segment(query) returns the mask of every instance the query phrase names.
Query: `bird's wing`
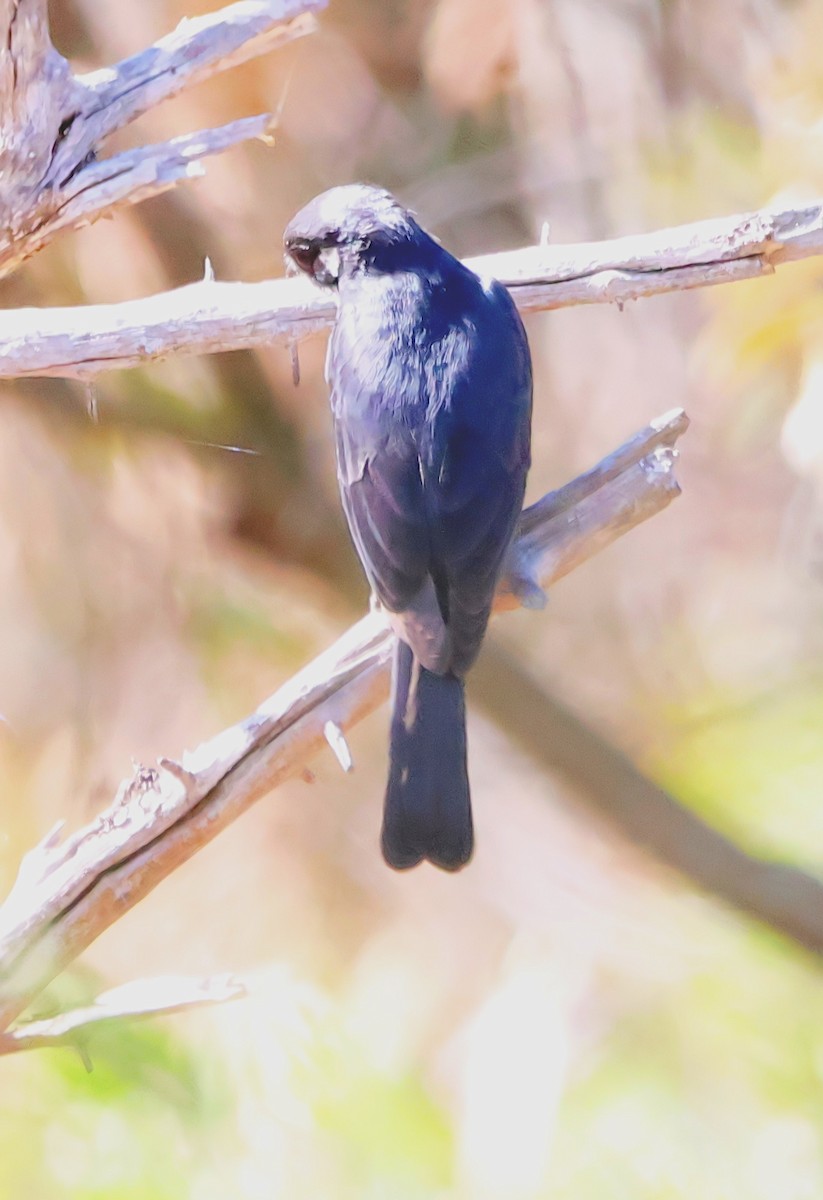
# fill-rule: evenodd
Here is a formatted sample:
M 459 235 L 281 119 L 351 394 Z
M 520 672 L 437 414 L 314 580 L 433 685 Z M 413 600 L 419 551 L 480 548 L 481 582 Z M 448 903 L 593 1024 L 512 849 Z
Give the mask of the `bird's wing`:
M 451 659 L 451 641 L 430 572 L 430 539 L 423 498 L 419 461 L 414 447 L 399 446 L 394 439 L 371 445 L 369 452 L 352 457 L 357 435 L 347 423 L 336 422 L 339 479 L 342 501 L 352 537 L 372 589 L 386 610 L 394 633 L 411 646 L 417 659 L 430 670 L 441 673 L 449 668 Z M 355 471 L 345 469 L 356 461 L 360 464 Z
M 339 322 L 329 347 L 328 376 L 331 384 L 341 495 L 352 536 L 372 588 L 385 607 L 407 620 L 408 640 L 426 666 L 422 635 L 438 648 L 431 669 L 451 669 L 461 673 L 472 663 L 482 640 L 502 560 L 521 508 L 529 459 L 531 376 L 528 348 L 520 321 L 506 290 L 496 284 L 481 297 L 477 288 L 468 294 L 477 307 L 465 321 L 443 320 L 455 336 L 440 337 L 415 358 L 402 349 L 380 357 L 379 339 L 352 334 Z
M 394 419 L 391 395 L 386 395 L 388 369 L 370 351 L 373 339 L 360 337 L 339 320 L 329 345 L 326 373 L 331 387 L 331 405 L 334 418 L 338 477 L 343 506 L 355 546 L 373 590 L 384 607 L 395 613 L 405 610 L 426 580 L 430 547 L 422 491 L 422 481 L 416 447 L 408 429 Z
M 530 357 L 525 332 L 509 295 L 501 285 L 493 284 L 487 291 L 488 305 L 480 322 L 464 371 L 453 377 L 449 401 L 436 418 L 431 466 L 424 483 L 431 535 L 431 567 L 439 592 L 443 594 L 452 643 L 453 667 L 460 674 L 471 665 L 482 641 L 503 559 L 521 512 L 529 463 L 532 384 Z
M 405 609 L 426 580 L 429 556 L 429 539 L 422 496 L 422 486 L 417 457 L 413 447 L 394 444 L 389 440 L 373 441 L 366 447 L 359 443 L 356 429 L 337 421 L 336 436 L 340 489 L 344 508 L 355 545 L 373 589 L 383 605 L 393 612 Z M 354 461 L 358 463 L 357 470 L 346 470 Z

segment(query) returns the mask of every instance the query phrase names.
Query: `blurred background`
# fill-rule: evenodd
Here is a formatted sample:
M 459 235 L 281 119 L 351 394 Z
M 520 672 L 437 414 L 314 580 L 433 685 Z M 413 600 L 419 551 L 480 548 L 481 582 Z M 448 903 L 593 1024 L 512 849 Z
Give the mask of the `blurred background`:
M 301 780 L 280 788 L 104 935 L 38 1006 L 51 1012 L 118 982 L 170 971 L 251 973 L 252 998 L 217 1009 L 89 1032 L 90 1075 L 72 1049 L 33 1052 L 0 1062 L 0 1197 L 413 1199 L 418 1197 L 798 1200 L 823 1194 L 823 981 L 819 959 L 690 885 L 632 844 L 594 808 L 609 809 L 609 775 L 588 795 L 518 730 L 513 696 L 527 686 L 550 743 L 557 700 L 597 739 L 621 747 L 642 771 L 751 853 L 823 871 L 823 510 L 823 262 L 812 259 L 750 284 L 528 318 L 537 379 L 531 499 L 586 468 L 655 415 L 682 404 L 694 422 L 681 448 L 682 499 L 557 586 L 544 613 L 517 613 L 494 624 L 494 662 L 471 687 L 470 750 L 478 845 L 472 867 L 453 878 L 426 867 L 401 877 L 384 868 L 377 845 L 385 767 L 385 710 L 351 733 L 356 772 L 346 777 L 327 751 Z M 299 205 L 329 185 L 363 179 L 392 187 L 458 255 L 534 243 L 548 220 L 553 241 L 600 239 L 823 193 L 823 13 L 808 0 L 333 0 L 316 34 L 217 78 L 138 121 L 121 144 L 157 140 L 266 109 L 280 112 L 276 147 L 249 144 L 208 162 L 206 178 L 57 241 L 0 286 L 2 306 L 117 302 L 199 279 L 207 255 L 220 279 L 255 280 L 282 273 L 281 229 Z M 30 380 L 0 391 L 0 895 L 11 885 L 20 857 L 60 816 L 80 825 L 106 803 L 133 762 L 177 755 L 246 713 L 361 614 L 368 598 L 339 513 L 322 365 L 325 340 L 301 345 L 302 383 L 294 387 L 287 348 L 180 360 L 102 377 L 92 390 L 60 380 Z M 57 0 L 52 7 L 54 41 L 81 71 L 133 53 L 211 4 L 184 0 L 120 0 L 116 13 L 93 0 Z

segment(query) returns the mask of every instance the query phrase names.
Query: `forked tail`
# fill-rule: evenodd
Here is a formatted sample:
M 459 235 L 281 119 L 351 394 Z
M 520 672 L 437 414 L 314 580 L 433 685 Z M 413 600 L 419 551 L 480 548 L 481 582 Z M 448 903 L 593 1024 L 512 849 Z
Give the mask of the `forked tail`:
M 464 682 L 452 674 L 437 675 L 419 666 L 407 644 L 398 640 L 394 659 L 389 778 L 386 791 L 382 837 L 383 854 L 390 867 L 407 870 L 426 858 L 440 868 L 455 872 L 469 861 L 473 848 L 473 831 L 467 765 Z

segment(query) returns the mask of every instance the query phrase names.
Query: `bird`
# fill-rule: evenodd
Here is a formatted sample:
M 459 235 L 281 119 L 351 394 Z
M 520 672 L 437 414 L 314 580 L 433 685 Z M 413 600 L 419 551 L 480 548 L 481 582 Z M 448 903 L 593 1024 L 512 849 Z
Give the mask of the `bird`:
M 414 214 L 383 189 L 365 183 L 334 187 L 311 200 L 291 219 L 284 233 L 285 261 L 337 295 L 337 312 L 327 351 L 326 374 L 333 420 L 339 489 L 350 533 L 371 588 L 395 635 L 388 765 L 381 838 L 382 853 L 389 866 L 403 871 L 425 860 L 450 872 L 462 868 L 473 855 L 474 837 L 467 760 L 465 677 L 481 648 L 503 562 L 522 509 L 530 458 L 533 365 L 524 327 L 507 289 L 497 280 L 479 277 L 422 228 Z

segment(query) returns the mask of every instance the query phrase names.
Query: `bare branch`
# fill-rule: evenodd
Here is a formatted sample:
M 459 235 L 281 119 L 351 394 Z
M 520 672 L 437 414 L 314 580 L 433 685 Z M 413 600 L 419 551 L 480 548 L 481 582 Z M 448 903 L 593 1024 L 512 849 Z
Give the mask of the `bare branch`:
M 57 829 L 22 861 L 18 878 L 0 912 L 0 1030 L 5 1029 L 44 985 L 103 931 L 261 796 L 302 769 L 306 759 L 326 745 L 330 724 L 342 733 L 385 699 L 393 639 L 380 611 L 365 617 L 244 720 L 182 757 L 180 764 L 162 759 L 157 768 L 142 768 L 122 784 L 112 804 L 89 825 L 60 842 Z M 520 597 L 556 580 L 629 529 L 666 507 L 679 492 L 673 469 L 673 442 L 687 427 L 686 415 L 677 411 L 655 423 L 587 474 L 585 486 L 572 482 L 573 502 L 563 487 L 523 514 L 524 533 L 513 545 L 500 598 L 500 608 L 513 608 Z
M 327 0 L 241 0 L 215 12 L 181 21 L 177 29 L 148 48 L 108 69 L 77 77 L 77 81 L 88 90 L 91 102 L 88 120 L 95 122 L 94 140 L 102 140 L 146 111 L 209 77 L 269 51 L 314 30 L 316 22 L 308 15 L 325 8 Z
M 41 248 L 61 231 L 88 223 L 91 203 L 96 217 L 116 207 L 135 204 L 169 189 L 182 180 L 198 178 L 205 174 L 202 159 L 250 138 L 269 140 L 271 119 L 267 113 L 258 116 L 240 119 L 224 126 L 186 135 L 149 147 L 126 151 L 107 159 L 91 161 L 85 169 L 70 179 L 62 190 L 61 207 L 52 212 L 47 222 L 30 233 L 25 240 L 27 257 Z
M 86 379 L 108 370 L 130 367 L 177 353 L 208 353 L 263 345 L 277 339 L 291 342 L 331 324 L 335 311 L 331 298 L 303 278 L 247 283 L 204 281 L 139 300 L 104 306 L 20 310 L 4 314 L 0 343 L 0 379 L 38 374 Z M 728 217 L 605 242 L 562 246 L 543 245 L 466 260 L 471 269 L 505 282 L 524 313 L 592 303 L 623 303 L 650 295 L 723 283 L 771 273 L 777 264 L 823 253 L 823 203 L 803 208 Z
M 76 1044 L 80 1033 L 100 1022 L 117 1019 L 133 1019 L 166 1015 L 246 997 L 249 990 L 242 980 L 232 974 L 208 977 L 166 976 L 134 981 L 102 993 L 91 1005 L 71 1010 L 49 1018 L 25 1022 L 0 1035 L 0 1056 L 24 1050 Z
M 5 33 L 9 53 L 0 57 L 0 277 L 12 271 L 62 230 L 89 223 L 117 206 L 135 203 L 197 173 L 194 162 L 247 138 L 264 136 L 272 118 L 266 114 L 160 145 L 135 150 L 98 163 L 97 153 L 104 140 L 143 112 L 209 76 L 313 30 L 313 12 L 325 7 L 326 0 L 243 0 L 217 12 L 182 22 L 173 33 L 116 66 L 77 77 L 49 42 L 45 5 L 31 0 L 0 0 L 0 37 Z

